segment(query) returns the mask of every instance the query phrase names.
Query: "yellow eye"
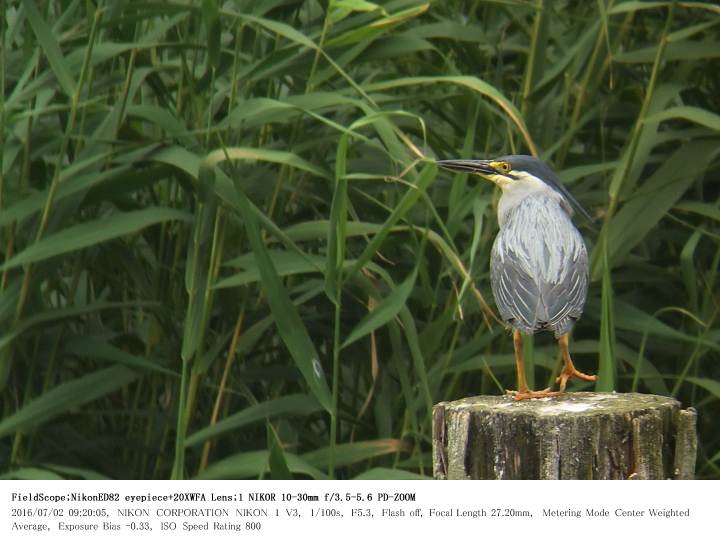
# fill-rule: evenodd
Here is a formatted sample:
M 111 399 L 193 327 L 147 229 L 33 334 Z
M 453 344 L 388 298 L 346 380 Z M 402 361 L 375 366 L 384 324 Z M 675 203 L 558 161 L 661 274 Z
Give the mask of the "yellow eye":
M 501 162 L 497 163 L 497 169 L 502 172 L 504 173 L 508 173 L 511 171 L 511 167 L 509 163 L 505 162 Z

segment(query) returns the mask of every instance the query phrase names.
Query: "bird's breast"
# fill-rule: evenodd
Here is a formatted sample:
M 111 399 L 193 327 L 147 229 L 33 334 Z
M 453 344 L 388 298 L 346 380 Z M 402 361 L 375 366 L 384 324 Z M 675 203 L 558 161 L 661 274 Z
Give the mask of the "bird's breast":
M 586 261 L 586 249 L 583 239 L 568 214 L 556 199 L 544 196 L 527 198 L 508 211 L 493 248 L 493 259 L 502 263 L 507 260 L 540 283 L 559 284 L 566 280 L 570 268 Z

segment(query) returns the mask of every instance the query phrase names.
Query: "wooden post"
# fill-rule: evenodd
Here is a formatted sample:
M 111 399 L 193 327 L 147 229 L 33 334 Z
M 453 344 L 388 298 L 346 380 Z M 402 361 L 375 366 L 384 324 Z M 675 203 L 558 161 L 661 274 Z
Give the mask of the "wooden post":
M 481 396 L 436 404 L 433 410 L 433 472 L 436 479 L 689 479 L 694 477 L 697 444 L 696 429 L 696 413 L 694 409 L 681 410 L 678 400 L 657 395 L 579 392 L 566 394 L 555 398 L 514 401 L 510 396 Z

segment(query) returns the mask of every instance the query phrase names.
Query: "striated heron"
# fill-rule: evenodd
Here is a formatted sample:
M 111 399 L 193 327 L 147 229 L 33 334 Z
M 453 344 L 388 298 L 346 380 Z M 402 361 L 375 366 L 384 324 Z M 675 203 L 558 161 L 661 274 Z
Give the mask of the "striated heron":
M 581 315 L 586 299 L 589 277 L 588 256 L 584 241 L 571 219 L 574 207 L 592 221 L 550 168 L 534 157 L 523 155 L 511 155 L 492 160 L 445 160 L 436 162 L 444 169 L 479 176 L 496 184 L 502 192 L 498 208 L 499 231 L 491 252 L 491 280 L 494 297 L 502 318 L 512 328 L 517 372 L 518 391 L 507 391 L 517 400 L 557 396 L 564 392 L 568 380 L 574 377 L 593 382 L 597 377 L 582 373 L 575 368 L 569 352 L 569 333 Z M 541 330 L 553 331 L 560 347 L 564 366 L 557 380 L 559 392 L 529 390 L 526 382 L 521 333 L 533 334 Z

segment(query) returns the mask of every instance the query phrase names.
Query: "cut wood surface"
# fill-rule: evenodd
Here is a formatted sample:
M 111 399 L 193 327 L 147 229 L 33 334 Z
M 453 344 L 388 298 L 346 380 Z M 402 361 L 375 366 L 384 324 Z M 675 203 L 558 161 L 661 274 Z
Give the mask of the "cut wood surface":
M 697 446 L 695 409 L 683 410 L 676 399 L 655 395 L 581 392 L 567 394 L 554 398 L 517 401 L 508 396 L 480 396 L 436 404 L 433 411 L 433 456 L 434 478 L 442 479 L 693 479 Z

